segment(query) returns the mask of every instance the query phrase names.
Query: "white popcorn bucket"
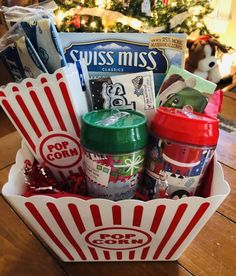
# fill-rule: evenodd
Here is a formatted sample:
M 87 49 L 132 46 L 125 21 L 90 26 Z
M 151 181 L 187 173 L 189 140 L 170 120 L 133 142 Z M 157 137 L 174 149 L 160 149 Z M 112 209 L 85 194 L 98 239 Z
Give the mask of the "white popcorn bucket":
M 80 73 L 77 69 L 78 64 L 70 64 L 69 66 L 59 69 L 53 74 L 42 74 L 36 79 L 27 78 L 20 83 L 11 83 L 0 89 L 0 103 L 16 128 L 25 140 L 29 148 L 38 162 L 48 167 L 57 178 L 64 178 L 73 173 L 81 172 L 82 168 L 82 151 L 80 145 L 80 117 L 88 111 L 86 99 L 86 92 L 83 90 Z
M 219 163 L 215 159 L 211 196 L 206 198 L 196 197 L 183 198 L 178 200 L 164 199 L 157 199 L 146 202 L 135 200 L 125 200 L 117 202 L 104 199 L 94 199 L 84 200 L 74 196 L 55 198 L 49 196 L 39 195 L 28 197 L 21 196 L 25 189 L 23 170 L 25 160 L 33 161 L 33 157 L 25 145 L 17 154 L 16 163 L 10 170 L 8 183 L 3 186 L 2 194 L 23 219 L 62 260 L 67 262 L 96 261 L 170 261 L 178 259 L 187 247 L 230 192 L 229 184 L 224 180 L 222 169 Z

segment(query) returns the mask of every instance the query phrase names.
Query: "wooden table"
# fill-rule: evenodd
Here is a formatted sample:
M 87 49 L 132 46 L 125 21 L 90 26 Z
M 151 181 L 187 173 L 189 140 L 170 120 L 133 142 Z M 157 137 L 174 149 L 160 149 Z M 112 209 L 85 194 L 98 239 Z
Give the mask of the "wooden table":
M 157 275 L 225 275 L 236 275 L 236 227 L 235 223 L 236 219 L 236 136 L 221 131 L 219 143 L 217 150 L 218 158 L 223 167 L 226 180 L 230 183 L 231 189 L 231 193 L 177 262 L 144 262 L 122 263 L 63 263 L 35 236 L 10 207 L 3 197 L 0 197 L 0 208 L 1 212 L 0 221 L 0 275 L 48 275 L 79 275 L 83 276 L 90 275 L 122 275 L 126 276 Z M 7 180 L 8 173 L 15 159 L 15 155 L 20 146 L 20 136 L 9 126 L 3 122 L 0 131 L 0 188 Z M 226 95 L 222 113 L 236 119 L 236 97 L 228 95 Z

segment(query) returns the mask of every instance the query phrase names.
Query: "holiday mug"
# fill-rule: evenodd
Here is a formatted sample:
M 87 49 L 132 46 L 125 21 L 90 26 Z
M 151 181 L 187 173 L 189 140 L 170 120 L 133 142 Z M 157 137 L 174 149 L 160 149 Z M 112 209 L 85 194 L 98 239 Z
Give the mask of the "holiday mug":
M 147 141 L 147 133 L 146 120 L 145 116 L 140 113 L 130 110 L 120 111 L 116 109 L 108 109 L 89 112 L 82 117 L 81 141 L 84 151 L 84 167 L 89 196 L 99 198 L 105 198 L 113 200 L 119 200 L 133 198 L 142 176 L 144 159 L 144 151 Z
M 156 198 L 169 198 L 176 199 L 188 196 L 196 195 L 196 191 L 201 182 L 202 177 L 214 153 L 218 139 L 219 131 L 218 120 L 210 116 L 204 114 L 193 112 L 187 108 L 181 109 L 169 108 L 165 107 L 161 107 L 157 110 L 151 125 L 151 134 L 147 151 L 147 159 L 145 177 L 144 193 L 149 199 Z

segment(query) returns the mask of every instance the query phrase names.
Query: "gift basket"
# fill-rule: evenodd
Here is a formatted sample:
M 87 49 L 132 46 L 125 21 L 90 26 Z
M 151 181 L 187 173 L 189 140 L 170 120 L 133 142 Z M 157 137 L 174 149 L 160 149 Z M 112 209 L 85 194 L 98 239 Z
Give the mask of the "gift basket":
M 13 18 L 16 22 L 0 41 L 0 55 L 6 67 L 11 73 L 14 81 L 0 88 L 0 104 L 22 137 L 22 146 L 10 171 L 8 180 L 1 193 L 32 230 L 64 261 L 70 262 L 93 261 L 132 261 L 177 260 L 230 192 L 229 185 L 224 179 L 223 171 L 214 153 L 217 146 L 219 127 L 216 116 L 220 106 L 221 92 L 215 91 L 216 85 L 192 74 L 183 69 L 186 38 L 185 34 L 165 33 L 79 33 L 75 35 L 70 33 L 57 33 L 51 13 L 41 8 L 28 8 L 17 18 Z

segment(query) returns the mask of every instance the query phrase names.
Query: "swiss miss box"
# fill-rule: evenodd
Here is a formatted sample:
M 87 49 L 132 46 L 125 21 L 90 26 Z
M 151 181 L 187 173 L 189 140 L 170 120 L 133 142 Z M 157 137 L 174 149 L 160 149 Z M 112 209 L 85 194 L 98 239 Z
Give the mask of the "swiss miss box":
M 172 261 L 178 259 L 194 238 L 207 222 L 228 195 L 230 191 L 229 185 L 224 179 L 222 168 L 214 157 L 213 161 L 213 171 L 210 196 L 205 198 L 193 196 L 176 200 L 170 199 L 155 199 L 145 202 L 133 199 L 114 201 L 106 199 L 97 199 L 83 200 L 75 195 L 56 198 L 44 195 L 35 195 L 27 198 L 21 195 L 25 192 L 24 169 L 26 160 L 33 162 L 34 158 L 24 142 L 16 157 L 16 163 L 10 170 L 8 181 L 3 188 L 2 193 L 5 198 L 37 236 L 45 242 L 57 255 L 64 262 L 131 261 Z

